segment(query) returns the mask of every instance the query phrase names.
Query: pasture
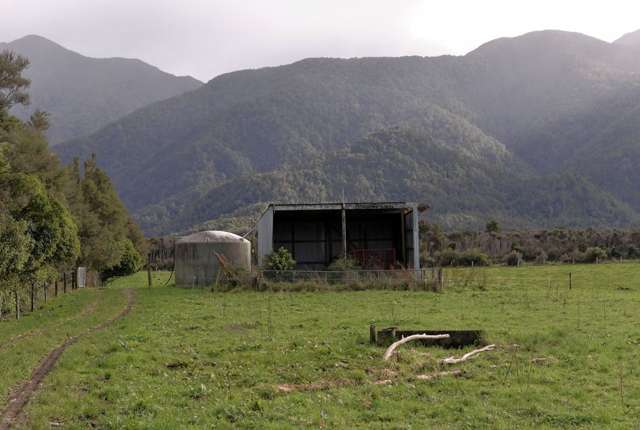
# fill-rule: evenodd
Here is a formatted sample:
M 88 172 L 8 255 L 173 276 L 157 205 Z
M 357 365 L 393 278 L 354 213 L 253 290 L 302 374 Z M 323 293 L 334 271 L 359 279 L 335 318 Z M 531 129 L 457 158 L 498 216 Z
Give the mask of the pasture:
M 373 290 L 331 292 L 326 286 L 317 292 L 219 292 L 161 287 L 169 273 L 155 273 L 154 288 L 146 287 L 146 273 L 116 280 L 103 289 L 80 290 L 51 300 L 44 309 L 17 321 L 0 321 L 0 390 L 3 409 L 11 392 L 26 379 L 44 356 L 70 336 L 83 335 L 66 349 L 26 406 L 16 428 L 114 429 L 237 428 L 257 429 L 338 428 L 408 429 L 637 428 L 640 418 L 640 263 L 631 262 L 594 265 L 553 265 L 512 268 L 453 269 L 445 273 L 448 284 L 442 292 Z M 482 329 L 497 348 L 456 365 L 444 365 L 438 360 L 474 349 L 452 350 L 406 344 L 388 363 L 381 360 L 385 349 L 369 344 L 369 325 L 423 329 Z M 89 330 L 121 313 L 131 289 L 133 300 L 131 312 L 99 330 Z M 420 381 L 416 376 L 454 369 L 462 373 Z

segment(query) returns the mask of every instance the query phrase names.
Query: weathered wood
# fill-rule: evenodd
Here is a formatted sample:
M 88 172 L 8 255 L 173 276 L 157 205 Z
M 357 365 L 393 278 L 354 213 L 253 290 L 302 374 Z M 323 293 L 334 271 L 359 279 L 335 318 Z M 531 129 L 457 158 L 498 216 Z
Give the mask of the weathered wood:
M 147 267 L 148 287 L 151 288 L 152 286 L 152 277 L 150 260 L 150 256 L 149 255 Z
M 572 288 L 572 274 L 573 273 L 569 272 L 569 290 L 573 289 Z
M 449 334 L 438 334 L 434 335 L 420 334 L 414 334 L 416 335 L 409 336 L 398 341 L 392 344 L 385 352 L 383 356 L 383 361 L 388 361 L 393 354 L 396 348 L 408 342 L 421 339 L 442 339 L 449 338 Z
M 35 306 L 35 288 L 33 284 L 31 286 L 31 304 L 30 308 L 31 312 L 34 312 Z
M 463 371 L 460 369 L 454 369 L 450 371 L 442 371 L 425 374 L 418 375 L 417 374 L 416 379 L 420 380 L 424 380 L 428 381 L 436 379 L 445 376 L 459 376 L 463 374 Z
M 371 326 L 370 324 L 370 343 L 375 344 L 377 343 L 377 337 L 376 326 L 372 324 Z
M 495 344 L 491 344 L 479 349 L 477 349 L 465 354 L 461 358 L 457 358 L 453 356 L 442 359 L 440 362 L 444 364 L 457 364 L 466 361 L 476 355 L 482 352 L 491 351 L 495 349 Z

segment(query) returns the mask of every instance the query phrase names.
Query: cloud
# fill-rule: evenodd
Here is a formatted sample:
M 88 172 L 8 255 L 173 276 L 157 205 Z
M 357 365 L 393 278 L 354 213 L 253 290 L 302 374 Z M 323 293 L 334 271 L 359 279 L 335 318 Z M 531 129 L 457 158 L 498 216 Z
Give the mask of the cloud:
M 0 40 L 8 41 L 29 34 L 39 34 L 85 55 L 98 57 L 119 56 L 139 58 L 172 73 L 193 75 L 204 80 L 232 70 L 282 64 L 308 57 L 329 56 L 334 57 L 463 54 L 491 38 L 550 27 L 581 31 L 611 39 L 634 29 L 633 21 L 639 14 L 640 8 L 625 0 L 610 0 L 606 3 L 540 0 L 536 1 L 477 0 L 438 2 L 431 0 L 241 0 L 0 0 L 3 4 L 0 16 Z

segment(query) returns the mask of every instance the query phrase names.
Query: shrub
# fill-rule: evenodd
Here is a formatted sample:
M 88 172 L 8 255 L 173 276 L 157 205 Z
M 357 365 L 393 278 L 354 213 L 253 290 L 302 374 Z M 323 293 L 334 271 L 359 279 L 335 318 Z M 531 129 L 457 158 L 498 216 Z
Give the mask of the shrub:
M 436 255 L 436 260 L 440 266 L 490 266 L 490 260 L 488 256 L 480 251 L 475 249 L 460 252 L 453 250 L 448 250 L 442 251 Z
M 281 271 L 294 270 L 296 263 L 291 254 L 285 247 L 280 247 L 279 249 L 266 256 L 266 267 L 268 270 Z
M 503 257 L 503 261 L 506 265 L 511 266 L 519 266 L 522 262 L 523 261 L 521 253 L 515 250 L 512 250 L 511 252 L 507 254 Z
M 500 228 L 498 222 L 495 220 L 491 220 L 487 222 L 485 229 L 487 233 L 495 233 L 499 232 Z
M 350 257 L 342 257 L 336 259 L 329 265 L 328 269 L 332 271 L 343 271 L 356 270 L 360 268 L 356 260 Z
M 124 276 L 136 273 L 143 267 L 143 260 L 142 258 L 131 241 L 127 239 L 124 243 L 124 250 L 119 263 L 115 266 L 113 266 L 106 270 L 102 274 L 102 278 L 106 279 L 117 276 Z
M 590 247 L 586 249 L 583 255 L 582 261 L 588 263 L 593 263 L 607 258 L 607 252 L 603 249 L 599 247 Z
M 546 264 L 548 257 L 544 250 L 540 250 L 539 254 L 536 257 L 535 262 L 538 264 Z

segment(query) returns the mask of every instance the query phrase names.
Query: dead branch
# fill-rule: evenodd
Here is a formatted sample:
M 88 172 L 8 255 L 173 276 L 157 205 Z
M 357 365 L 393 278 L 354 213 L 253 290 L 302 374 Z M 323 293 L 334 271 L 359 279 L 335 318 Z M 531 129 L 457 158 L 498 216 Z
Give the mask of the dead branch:
M 415 379 L 421 380 L 425 380 L 427 381 L 436 379 L 445 376 L 459 376 L 463 374 L 463 371 L 460 369 L 454 369 L 450 371 L 441 371 L 428 374 L 417 375 Z
M 416 334 L 407 337 L 395 342 L 391 345 L 387 349 L 383 356 L 383 360 L 387 362 L 394 352 L 396 348 L 403 344 L 414 340 L 427 339 L 443 339 L 451 337 L 447 334 L 429 335 L 425 334 Z
M 461 358 L 457 358 L 453 356 L 442 359 L 440 362 L 444 364 L 457 364 L 466 361 L 477 354 L 487 351 L 491 351 L 495 349 L 495 344 L 491 344 L 479 349 L 474 350 L 465 354 Z
M 341 380 L 336 381 L 323 381 L 315 383 L 303 384 L 280 384 L 276 386 L 278 391 L 288 393 L 298 391 L 316 391 L 342 387 L 346 386 L 355 385 L 355 381 Z

